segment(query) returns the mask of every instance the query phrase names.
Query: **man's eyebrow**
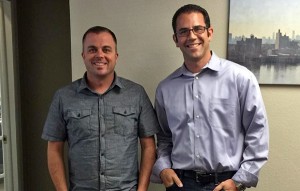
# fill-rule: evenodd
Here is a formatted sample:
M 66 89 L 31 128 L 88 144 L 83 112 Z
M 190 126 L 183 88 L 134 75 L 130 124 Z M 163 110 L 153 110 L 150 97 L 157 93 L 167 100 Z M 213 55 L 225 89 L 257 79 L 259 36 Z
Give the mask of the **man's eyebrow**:
M 104 46 L 103 47 L 103 48 L 107 48 L 112 49 L 112 46 L 106 45 Z
M 93 45 L 90 45 L 86 48 L 95 48 L 96 50 L 97 47 Z
M 184 27 L 177 29 L 180 30 L 185 30 L 190 28 Z

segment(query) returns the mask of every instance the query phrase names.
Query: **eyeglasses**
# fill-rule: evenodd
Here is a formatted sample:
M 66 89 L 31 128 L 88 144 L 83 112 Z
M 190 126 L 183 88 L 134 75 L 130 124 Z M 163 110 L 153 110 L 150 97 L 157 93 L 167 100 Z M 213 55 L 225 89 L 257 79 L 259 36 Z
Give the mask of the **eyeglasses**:
M 197 26 L 193 26 L 191 29 L 185 28 L 183 28 L 179 29 L 179 30 L 176 34 L 180 37 L 185 37 L 189 36 L 190 32 L 190 31 L 194 31 L 192 32 L 196 35 L 199 35 L 205 32 L 206 28 L 207 29 L 209 28 L 204 26 L 198 25 Z

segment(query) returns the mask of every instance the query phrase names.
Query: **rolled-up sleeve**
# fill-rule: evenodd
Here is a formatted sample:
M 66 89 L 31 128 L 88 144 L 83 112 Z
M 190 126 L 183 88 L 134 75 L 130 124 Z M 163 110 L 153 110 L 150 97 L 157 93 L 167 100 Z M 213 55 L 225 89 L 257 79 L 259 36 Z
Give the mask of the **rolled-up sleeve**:
M 62 107 L 61 104 L 60 98 L 59 91 L 57 91 L 54 96 L 51 104 L 49 110 L 43 130 L 41 138 L 48 141 L 65 141 L 66 137 L 66 133 L 65 122 L 63 118 L 63 114 L 61 108 Z

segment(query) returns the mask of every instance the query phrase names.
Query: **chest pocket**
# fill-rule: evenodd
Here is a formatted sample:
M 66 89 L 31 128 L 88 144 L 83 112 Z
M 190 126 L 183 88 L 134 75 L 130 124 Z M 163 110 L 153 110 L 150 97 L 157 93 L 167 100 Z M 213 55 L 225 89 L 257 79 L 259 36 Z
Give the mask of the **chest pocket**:
M 212 99 L 210 103 L 209 112 L 209 117 L 210 123 L 213 127 L 220 128 L 232 128 L 235 121 L 234 110 L 235 112 L 235 106 L 230 100 L 224 99 Z
M 137 110 L 135 107 L 114 107 L 113 110 L 115 127 L 114 130 L 115 133 L 125 135 L 133 134 L 136 135 L 137 133 L 137 123 L 138 119 Z
M 81 110 L 71 110 L 67 111 L 66 118 L 67 124 L 68 134 L 73 135 L 79 137 L 85 137 L 90 135 L 91 131 L 90 125 L 91 115 L 91 110 L 89 109 L 83 109 Z

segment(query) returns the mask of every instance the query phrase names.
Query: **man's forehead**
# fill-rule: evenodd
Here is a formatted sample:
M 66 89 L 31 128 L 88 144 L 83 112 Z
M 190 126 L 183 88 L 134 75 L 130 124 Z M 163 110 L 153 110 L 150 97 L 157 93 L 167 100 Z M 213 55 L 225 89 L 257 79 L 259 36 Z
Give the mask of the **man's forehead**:
M 190 21 L 191 22 L 199 23 L 198 25 L 200 24 L 201 25 L 205 24 L 205 20 L 203 14 L 199 12 L 187 12 L 189 13 L 184 13 L 180 14 L 176 20 L 176 24 L 177 28 L 180 24 L 180 26 L 188 25 Z
M 107 32 L 101 32 L 99 33 L 88 33 L 86 36 L 85 41 L 88 40 L 102 40 L 113 41 L 114 43 L 114 40 L 111 34 Z
M 108 33 L 104 34 L 104 32 L 102 33 L 98 33 L 100 34 L 94 33 L 89 33 L 86 37 L 84 43 L 87 46 L 94 46 L 102 44 L 100 45 L 105 46 L 115 46 L 115 43 L 112 36 Z

